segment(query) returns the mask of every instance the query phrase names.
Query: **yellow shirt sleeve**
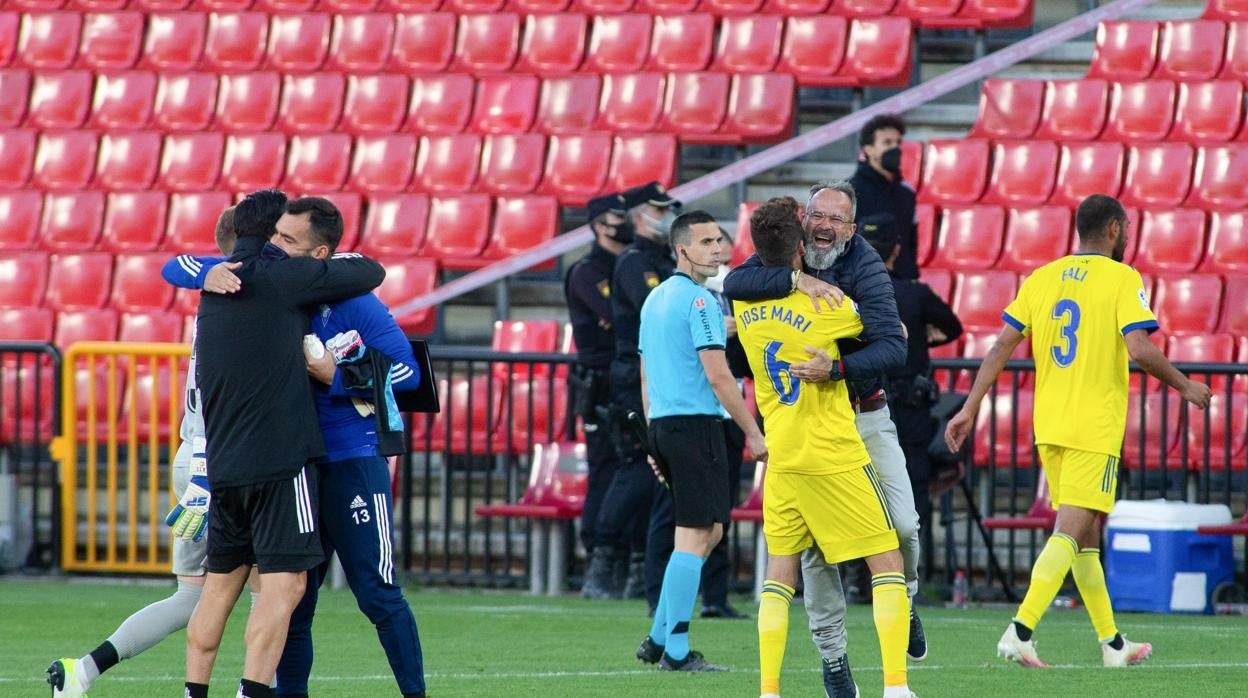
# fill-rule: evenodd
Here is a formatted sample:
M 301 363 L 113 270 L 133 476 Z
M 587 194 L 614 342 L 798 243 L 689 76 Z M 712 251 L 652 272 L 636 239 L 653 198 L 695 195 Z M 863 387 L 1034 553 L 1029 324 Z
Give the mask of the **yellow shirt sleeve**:
M 1039 273 L 1033 273 L 1022 284 L 1016 296 L 1004 310 L 1002 318 L 1005 323 L 1015 328 L 1026 336 L 1030 334 L 1033 323 L 1031 295 L 1031 290 Z
M 826 325 L 826 331 L 832 340 L 839 339 L 856 338 L 863 332 L 864 328 L 862 324 L 857 305 L 852 299 L 846 297 L 840 306 L 832 311 Z
M 1144 329 L 1150 334 L 1160 328 L 1159 324 L 1149 305 L 1149 300 L 1139 272 L 1134 269 L 1128 269 L 1118 287 L 1116 302 L 1117 325 L 1124 336 L 1130 332 L 1139 329 Z

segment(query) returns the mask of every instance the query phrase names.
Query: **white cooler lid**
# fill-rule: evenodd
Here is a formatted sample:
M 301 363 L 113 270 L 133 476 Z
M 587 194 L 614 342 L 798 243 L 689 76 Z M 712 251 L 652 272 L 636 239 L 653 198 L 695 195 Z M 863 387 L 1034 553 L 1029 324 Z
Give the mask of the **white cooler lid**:
M 1194 530 L 1201 525 L 1219 525 L 1231 523 L 1232 517 L 1228 506 L 1220 504 L 1194 504 L 1185 502 L 1158 499 L 1145 501 L 1135 500 L 1118 500 L 1108 518 L 1108 528 L 1153 530 Z

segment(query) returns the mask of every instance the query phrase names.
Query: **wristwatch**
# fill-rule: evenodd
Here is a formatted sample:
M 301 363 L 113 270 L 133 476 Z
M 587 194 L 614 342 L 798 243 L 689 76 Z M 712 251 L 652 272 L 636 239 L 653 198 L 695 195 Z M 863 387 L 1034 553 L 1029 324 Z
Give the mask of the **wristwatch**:
M 844 376 L 843 363 L 841 359 L 836 359 L 832 361 L 832 365 L 829 371 L 828 380 L 843 380 Z

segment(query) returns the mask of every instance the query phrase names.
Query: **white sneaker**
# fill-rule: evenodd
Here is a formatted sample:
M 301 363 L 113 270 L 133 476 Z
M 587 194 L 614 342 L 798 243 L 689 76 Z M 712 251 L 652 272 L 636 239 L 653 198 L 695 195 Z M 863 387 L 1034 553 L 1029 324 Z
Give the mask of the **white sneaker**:
M 917 694 L 913 693 L 907 686 L 886 686 L 883 694 L 883 698 L 918 698 Z
M 83 683 L 83 670 L 80 665 L 80 660 L 73 658 L 62 658 L 53 662 L 47 670 L 47 681 L 52 687 L 52 697 L 57 698 L 86 698 L 87 685 Z
M 762 694 L 759 698 L 780 698 L 780 695 L 776 693 L 770 693 L 766 694 Z
M 1150 643 L 1135 643 L 1123 637 L 1123 646 L 1122 650 L 1116 650 L 1106 643 L 1101 644 L 1104 667 L 1124 667 L 1138 664 L 1149 658 L 1152 652 L 1152 647 Z
M 1051 668 L 1040 659 L 1037 654 L 1034 639 L 1024 642 L 1018 636 L 1013 622 L 1010 622 L 997 645 L 997 655 L 1020 664 L 1021 666 L 1033 668 Z

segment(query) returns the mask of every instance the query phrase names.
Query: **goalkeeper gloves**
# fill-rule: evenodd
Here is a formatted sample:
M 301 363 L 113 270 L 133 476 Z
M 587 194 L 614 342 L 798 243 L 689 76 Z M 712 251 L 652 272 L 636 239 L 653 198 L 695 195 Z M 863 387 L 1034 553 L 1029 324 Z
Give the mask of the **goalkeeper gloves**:
M 191 464 L 191 478 L 177 505 L 176 504 L 166 517 L 166 523 L 171 526 L 175 536 L 187 542 L 198 542 L 205 533 L 211 495 L 206 473 L 206 457 L 204 452 L 205 446 L 202 439 L 196 439 Z

